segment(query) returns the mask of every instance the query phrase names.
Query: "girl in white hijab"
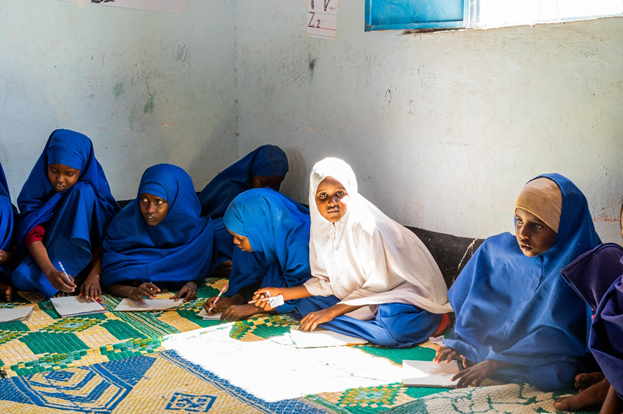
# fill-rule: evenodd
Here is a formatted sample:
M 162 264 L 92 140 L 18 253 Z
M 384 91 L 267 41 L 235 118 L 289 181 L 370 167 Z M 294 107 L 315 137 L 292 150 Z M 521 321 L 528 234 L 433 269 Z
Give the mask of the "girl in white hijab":
M 426 340 L 431 334 L 445 330 L 449 324 L 449 318 L 445 314 L 452 311 L 447 298 L 447 288 L 439 268 L 427 249 L 414 233 L 392 220 L 357 192 L 356 177 L 349 165 L 337 158 L 325 158 L 313 167 L 310 177 L 309 203 L 311 216 L 310 261 L 313 277 L 302 286 L 290 288 L 265 288 L 257 291 L 254 298 L 257 306 L 270 310 L 269 301 L 262 301 L 268 291 L 272 296 L 283 295 L 284 300 L 300 299 L 293 316 L 301 319 L 301 331 L 312 331 L 319 327 L 362 338 L 379 345 L 393 347 L 407 347 Z

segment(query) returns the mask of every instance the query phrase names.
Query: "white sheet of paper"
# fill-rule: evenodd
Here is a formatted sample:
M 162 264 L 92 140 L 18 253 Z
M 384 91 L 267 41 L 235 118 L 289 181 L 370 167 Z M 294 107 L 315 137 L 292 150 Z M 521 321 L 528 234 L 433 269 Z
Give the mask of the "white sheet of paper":
M 202 318 L 205 320 L 220 320 L 220 319 L 222 312 L 217 313 L 212 315 L 208 315 L 207 311 L 204 309 L 203 309 L 199 312 L 198 316 L 204 317 Z
M 425 387 L 446 388 L 455 388 L 458 381 L 451 381 L 451 378 L 459 372 L 458 362 L 454 360 L 447 364 L 444 362 L 437 364 L 431 361 L 423 361 L 403 360 L 403 386 Z
M 176 309 L 183 304 L 183 300 L 176 301 L 172 299 L 147 299 L 143 302 L 127 298 L 124 298 L 113 311 L 156 311 Z
M 98 302 L 89 300 L 79 296 L 68 296 L 64 297 L 51 298 L 51 301 L 58 313 L 63 317 L 78 315 L 82 315 L 94 313 L 107 312 L 104 306 Z
M 16 321 L 24 320 L 28 318 L 32 312 L 34 306 L 25 306 L 27 307 L 11 308 L 4 308 L 0 309 L 0 323 Z
M 290 332 L 293 343 L 297 348 L 307 348 L 328 347 L 352 345 L 364 344 L 368 342 L 367 340 L 346 335 L 328 330 L 320 329 L 310 332 L 304 332 L 295 327 L 291 327 Z
M 308 13 L 306 21 L 307 25 L 307 36 L 324 39 L 337 39 L 337 26 L 338 0 L 308 0 Z

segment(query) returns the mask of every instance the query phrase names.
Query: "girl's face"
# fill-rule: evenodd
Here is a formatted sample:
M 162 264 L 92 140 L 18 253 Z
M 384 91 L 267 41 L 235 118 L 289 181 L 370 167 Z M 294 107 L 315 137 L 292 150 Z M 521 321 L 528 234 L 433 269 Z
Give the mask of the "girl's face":
M 279 176 L 253 176 L 251 180 L 251 188 L 271 188 L 277 192 L 279 186 L 283 180 L 283 178 Z
M 334 178 L 329 176 L 319 183 L 316 192 L 315 202 L 321 215 L 330 222 L 334 223 L 337 222 L 346 214 L 350 198 L 346 190 L 342 184 Z
M 520 208 L 515 209 L 516 227 L 516 235 L 517 241 L 523 253 L 529 257 L 535 257 L 545 252 L 554 246 L 557 235 L 555 231 L 550 228 L 536 216 Z
M 139 207 L 142 214 L 147 223 L 152 226 L 155 226 L 161 223 L 165 218 L 168 212 L 168 202 L 160 197 L 147 193 L 143 193 L 139 195 Z
M 53 187 L 56 192 L 60 192 L 65 190 L 71 187 L 79 180 L 80 170 L 72 168 L 68 166 L 61 164 L 49 164 L 47 170 L 47 176 L 50 183 Z
M 253 252 L 253 250 L 250 244 L 248 237 L 245 237 L 232 232 L 228 230 L 229 232 L 233 237 L 233 241 L 234 243 L 241 251 L 246 252 Z

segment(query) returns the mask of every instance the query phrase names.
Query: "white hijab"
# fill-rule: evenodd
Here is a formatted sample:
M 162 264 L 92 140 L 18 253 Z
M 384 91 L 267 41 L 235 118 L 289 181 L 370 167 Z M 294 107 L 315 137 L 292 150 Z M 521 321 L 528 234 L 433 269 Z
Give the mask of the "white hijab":
M 341 159 L 325 158 L 314 166 L 310 175 L 309 207 L 311 215 L 310 259 L 312 278 L 304 285 L 313 296 L 335 295 L 344 304 L 364 307 L 348 315 L 360 319 L 371 319 L 374 315 L 378 304 L 391 303 L 411 304 L 436 314 L 452 312 L 447 296 L 447 287 L 439 268 L 428 250 L 416 235 L 387 216 L 357 192 L 356 177 L 350 166 Z M 318 184 L 328 176 L 338 180 L 345 188 L 350 197 L 347 212 L 337 223 L 331 223 L 320 214 L 315 199 Z

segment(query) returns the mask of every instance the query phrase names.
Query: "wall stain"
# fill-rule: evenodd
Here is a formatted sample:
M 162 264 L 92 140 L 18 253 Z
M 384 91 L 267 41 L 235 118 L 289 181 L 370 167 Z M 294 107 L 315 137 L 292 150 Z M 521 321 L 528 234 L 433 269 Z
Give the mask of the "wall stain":
M 124 91 L 125 81 L 119 81 L 121 82 L 117 82 L 114 87 L 114 93 L 116 98 L 118 98 Z
M 149 113 L 152 114 L 154 109 L 155 103 L 154 105 L 155 92 L 154 92 L 147 101 L 144 107 L 144 112 L 145 114 Z
M 133 132 L 134 129 L 134 123 L 136 120 L 136 114 L 134 110 L 133 110 L 129 116 L 129 120 L 130 128 Z

